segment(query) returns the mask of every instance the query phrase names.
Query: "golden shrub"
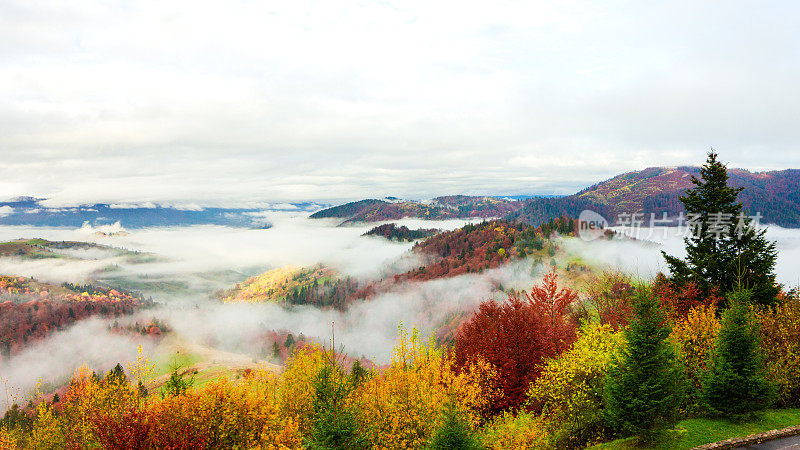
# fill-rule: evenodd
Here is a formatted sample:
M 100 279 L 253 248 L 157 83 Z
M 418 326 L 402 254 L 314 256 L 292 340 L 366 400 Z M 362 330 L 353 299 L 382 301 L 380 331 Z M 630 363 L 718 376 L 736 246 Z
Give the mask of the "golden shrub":
M 760 325 L 761 341 L 761 347 L 764 354 L 768 378 L 776 384 L 778 389 L 778 403 L 784 406 L 800 406 L 800 299 L 796 296 L 791 296 L 778 305 L 754 310 Z
M 381 371 L 360 387 L 356 393 L 354 409 L 360 413 L 367 437 L 375 448 L 420 448 L 426 444 L 434 432 L 441 424 L 447 407 L 453 405 L 469 423 L 472 429 L 477 428 L 481 421 L 480 412 L 488 403 L 489 395 L 482 387 L 489 385 L 485 380 L 494 376 L 494 371 L 486 364 L 473 365 L 472 370 L 456 373 L 449 358 L 431 342 L 426 345 L 420 342 L 415 331 L 410 335 L 401 329 L 399 343 L 395 348 L 390 366 Z
M 491 450 L 526 450 L 536 448 L 544 448 L 548 446 L 546 432 L 542 429 L 540 416 L 530 413 L 521 411 L 515 415 L 509 412 L 496 416 L 492 421 L 484 426 L 481 434 L 484 445 Z
M 707 362 L 714 348 L 717 335 L 720 329 L 720 322 L 716 315 L 716 307 L 712 305 L 708 306 L 701 305 L 690 309 L 685 317 L 677 321 L 670 335 L 669 339 L 676 347 L 678 354 L 686 369 L 686 376 L 695 391 L 700 390 L 700 378 L 707 369 Z
M 603 386 L 608 366 L 614 355 L 624 343 L 624 335 L 620 332 L 615 332 L 613 325 L 592 323 L 583 327 L 578 338 L 573 347 L 547 363 L 540 376 L 532 385 L 528 392 L 529 402 L 542 408 L 542 416 L 540 426 L 549 436 L 550 441 L 557 446 L 579 446 L 602 437 L 604 432 L 602 412 L 603 402 Z

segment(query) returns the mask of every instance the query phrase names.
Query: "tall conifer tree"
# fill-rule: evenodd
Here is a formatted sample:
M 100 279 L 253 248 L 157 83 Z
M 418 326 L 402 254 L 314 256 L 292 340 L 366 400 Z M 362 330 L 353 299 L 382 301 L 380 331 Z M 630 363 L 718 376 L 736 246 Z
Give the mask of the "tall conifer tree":
M 692 280 L 706 292 L 715 289 L 722 294 L 747 289 L 752 292 L 752 301 L 762 304 L 772 304 L 780 290 L 780 286 L 776 283 L 774 269 L 777 253 L 774 242 L 768 241 L 765 236 L 766 230 L 755 230 L 751 218 L 745 215 L 742 204 L 736 199 L 743 188 L 728 187 L 727 167 L 717 159 L 718 155 L 712 150 L 709 154 L 706 163 L 700 170 L 701 178 L 692 177 L 694 188 L 687 191 L 680 199 L 686 210 L 690 235 L 684 239 L 687 256 L 684 260 L 663 253 L 674 280 L 679 286 Z
M 682 404 L 684 397 L 684 387 L 681 376 L 682 371 L 673 348 L 666 340 L 671 330 L 664 324 L 665 318 L 656 299 L 643 289 L 638 292 L 634 302 L 634 318 L 630 325 L 624 332 L 627 343 L 616 361 L 609 370 L 604 391 L 604 417 L 608 427 L 623 435 L 636 435 L 647 441 L 663 430 L 675 424 L 679 408 Z

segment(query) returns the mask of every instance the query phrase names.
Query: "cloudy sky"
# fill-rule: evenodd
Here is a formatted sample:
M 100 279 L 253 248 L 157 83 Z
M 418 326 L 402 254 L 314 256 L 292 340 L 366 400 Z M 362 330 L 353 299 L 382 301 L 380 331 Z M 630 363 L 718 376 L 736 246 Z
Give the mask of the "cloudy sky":
M 620 172 L 652 166 L 698 164 L 712 144 L 731 165 L 756 170 L 800 167 L 800 34 L 797 27 L 800 3 L 793 1 L 557 1 L 546 2 L 318 1 L 79 1 L 1 0 L 0 11 L 0 198 L 26 194 L 49 197 L 54 203 L 163 201 L 226 202 L 348 198 L 387 195 L 421 198 L 444 194 L 569 193 Z

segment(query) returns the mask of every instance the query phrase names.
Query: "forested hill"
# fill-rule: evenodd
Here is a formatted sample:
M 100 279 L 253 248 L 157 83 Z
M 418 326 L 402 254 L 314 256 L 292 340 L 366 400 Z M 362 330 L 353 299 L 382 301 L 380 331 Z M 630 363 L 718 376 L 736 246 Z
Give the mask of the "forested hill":
M 587 188 L 571 196 L 545 199 L 537 198 L 527 200 L 522 208 L 509 215 L 508 219 L 514 219 L 533 224 L 537 224 L 559 215 L 578 216 L 583 209 L 592 209 L 612 221 L 620 213 L 644 213 L 649 217 L 650 212 L 659 217 L 665 212 L 672 218 L 684 210 L 679 198 L 685 190 L 692 187 L 691 176 L 699 176 L 699 167 L 681 167 L 671 168 L 657 167 L 622 174 Z M 800 170 L 794 169 L 766 172 L 751 172 L 740 169 L 729 169 L 730 185 L 745 188 L 739 197 L 749 214 L 761 213 L 763 222 L 776 224 L 785 227 L 800 227 Z
M 518 201 L 493 197 L 481 197 L 457 195 L 440 197 L 424 202 L 410 200 L 396 201 L 373 199 L 369 199 L 348 203 L 319 211 L 311 215 L 312 219 L 327 218 L 338 218 L 345 219 L 344 223 L 357 222 L 374 222 L 400 219 L 410 217 L 436 220 L 443 219 L 479 217 L 477 218 L 492 218 L 501 217 L 515 211 L 524 204 Z
M 537 225 L 559 216 L 578 217 L 582 210 L 594 210 L 613 223 L 619 213 L 644 213 L 647 219 L 652 212 L 659 218 L 665 211 L 669 217 L 675 217 L 684 210 L 679 198 L 691 186 L 691 175 L 699 176 L 699 167 L 655 167 L 622 174 L 584 189 L 572 195 L 560 197 L 540 197 L 517 201 L 503 198 L 459 196 L 438 197 L 427 202 L 407 201 L 392 201 L 372 199 L 353 202 L 320 211 L 310 217 L 315 218 L 331 217 L 345 219 L 345 222 L 372 222 L 394 220 L 406 217 L 435 219 L 479 217 L 488 218 L 504 218 Z M 763 222 L 791 228 L 800 227 L 800 170 L 794 169 L 766 172 L 752 172 L 741 169 L 729 169 L 730 185 L 746 188 L 739 196 L 749 214 L 761 213 Z

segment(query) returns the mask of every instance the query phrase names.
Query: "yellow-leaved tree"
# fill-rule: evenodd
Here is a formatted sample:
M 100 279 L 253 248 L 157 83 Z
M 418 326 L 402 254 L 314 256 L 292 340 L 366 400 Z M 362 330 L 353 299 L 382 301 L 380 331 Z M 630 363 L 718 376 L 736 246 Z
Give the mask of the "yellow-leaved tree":
M 532 384 L 528 394 L 529 402 L 542 407 L 541 426 L 549 436 L 550 443 L 558 447 L 577 447 L 606 437 L 602 416 L 603 400 L 603 386 L 609 364 L 620 346 L 624 345 L 624 336 L 608 324 L 591 323 L 584 326 L 572 348 L 555 358 L 548 361 L 540 377 Z
M 756 317 L 760 323 L 761 349 L 764 354 L 767 373 L 770 379 L 778 386 L 778 403 L 783 406 L 800 407 L 800 298 L 795 292 L 782 298 L 780 303 L 773 307 L 756 308 Z
M 372 447 L 392 449 L 421 448 L 428 442 L 433 434 L 443 423 L 448 408 L 454 408 L 474 431 L 481 423 L 480 411 L 487 405 L 492 393 L 487 391 L 496 372 L 487 364 L 478 362 L 467 371 L 459 373 L 454 370 L 451 359 L 431 342 L 423 344 L 415 330 L 410 334 L 401 328 L 390 366 L 382 370 L 358 388 L 355 408 L 360 414 L 366 436 Z
M 687 390 L 687 396 L 686 401 L 689 415 L 700 411 L 699 396 L 701 385 L 701 379 L 708 366 L 708 360 L 715 346 L 715 341 L 720 329 L 720 322 L 716 315 L 716 307 L 712 305 L 699 305 L 689 310 L 686 316 L 677 320 L 668 339 L 675 345 L 678 356 L 686 370 L 685 376 L 692 389 Z

